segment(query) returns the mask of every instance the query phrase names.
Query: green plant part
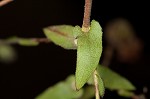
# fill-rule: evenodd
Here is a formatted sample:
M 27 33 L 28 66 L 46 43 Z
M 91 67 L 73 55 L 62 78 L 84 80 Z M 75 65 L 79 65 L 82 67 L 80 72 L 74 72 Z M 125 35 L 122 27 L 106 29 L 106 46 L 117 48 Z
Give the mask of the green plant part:
M 98 81 L 98 85 L 100 96 L 103 97 L 105 92 L 104 82 L 103 81 L 99 74 L 97 72 L 96 76 Z
M 45 91 L 35 98 L 36 99 L 78 99 L 82 96 L 83 92 L 83 90 L 77 91 L 75 91 L 75 77 L 72 75 L 70 76 L 64 81 L 58 83 L 52 87 L 49 88 Z
M 40 43 L 34 40 L 30 39 L 21 38 L 20 40 L 19 38 L 19 43 L 18 41 L 19 45 L 26 46 L 36 46 Z
M 99 92 L 101 97 L 103 97 L 105 92 L 105 88 L 103 80 L 97 71 L 96 73 L 96 78 L 98 82 L 98 86 Z M 87 84 L 92 85 L 94 85 L 94 79 L 93 74 L 87 82 Z
M 43 30 L 47 38 L 25 38 L 13 37 L 6 40 L 0 40 L 0 61 L 13 61 L 11 60 L 16 58 L 15 57 L 14 51 L 9 44 L 16 44 L 16 43 L 23 46 L 35 46 L 39 45 L 39 43 L 43 42 L 47 43 L 50 41 L 59 46 L 60 46 L 65 49 L 77 49 L 77 56 L 76 69 L 75 76 L 73 75 L 69 76 L 65 81 L 62 81 L 51 87 L 50 87 L 42 93 L 35 98 L 36 99 L 89 99 L 95 96 L 96 99 L 100 99 L 100 96 L 103 97 L 105 92 L 105 88 L 106 88 L 112 91 L 117 91 L 120 96 L 129 97 L 133 97 L 134 95 L 133 91 L 136 89 L 132 83 L 125 78 L 113 71 L 108 68 L 98 65 L 101 56 L 102 50 L 102 29 L 100 25 L 97 21 L 93 20 L 90 26 L 90 19 L 92 3 L 92 0 L 85 0 L 85 8 L 83 22 L 82 28 L 78 26 L 65 25 L 61 25 L 51 26 L 44 28 Z M 86 87 L 83 89 L 82 87 L 87 83 L 91 85 Z
M 77 37 L 77 64 L 75 76 L 76 80 L 76 86 L 77 90 L 78 90 L 83 87 L 85 83 L 89 80 L 90 77 L 93 73 L 97 66 L 99 62 L 102 51 L 102 29 L 99 23 L 98 22 L 93 20 L 91 23 L 91 26 L 89 32 L 85 33 L 86 32 L 82 32 L 81 28 L 77 27 L 76 26 L 74 32 L 77 32 L 74 34 L 82 34 Z
M 77 35 L 72 33 L 76 33 L 74 32 L 73 31 L 74 27 L 70 25 L 59 25 L 57 26 L 51 26 L 43 29 L 44 32 L 47 38 L 57 45 L 58 45 L 66 49 L 77 49 L 77 44 L 76 46 L 75 42 Z
M 135 90 L 136 89 L 132 83 L 128 80 L 125 78 L 121 76 L 115 72 L 106 67 L 102 66 L 98 66 L 98 69 L 97 69 L 103 79 L 104 79 L 105 87 L 110 89 L 111 90 Z
M 119 95 L 126 97 L 129 96 L 127 97 L 132 97 L 130 96 L 134 93 L 132 91 L 136 90 L 135 86 L 128 80 L 125 78 L 121 76 L 115 72 L 106 67 L 102 66 L 98 66 L 98 67 L 97 69 L 99 73 L 104 81 L 105 87 L 106 88 L 113 91 L 113 90 L 118 91 Z
M 39 41 L 38 43 L 37 38 L 36 39 L 34 38 L 22 38 L 14 36 L 12 37 L 10 37 L 4 40 L 1 40 L 0 43 L 9 45 L 12 44 L 18 44 L 22 46 L 38 46 L 39 45 Z
M 16 59 L 16 55 L 15 51 L 11 46 L 7 45 L 0 45 L 0 61 L 6 63 L 14 61 Z
M 92 99 L 94 97 L 95 93 L 94 89 L 95 91 L 95 89 L 93 85 L 90 85 L 84 88 L 84 91 L 83 95 L 78 99 Z
M 118 95 L 125 97 L 132 97 L 134 94 L 134 92 L 133 92 L 136 88 L 135 87 L 130 81 L 123 77 L 118 74 L 112 70 L 106 67 L 98 65 L 100 66 L 97 67 L 98 75 L 97 77 L 99 78 L 98 82 L 99 80 L 99 89 L 101 98 L 103 96 L 105 91 L 104 90 L 106 88 L 112 91 L 117 91 L 118 93 Z M 91 76 L 87 83 L 90 85 L 94 85 L 94 80 L 93 76 Z M 105 84 L 105 88 L 104 87 Z
M 118 91 L 118 95 L 129 98 L 133 97 L 135 95 L 134 92 L 125 90 L 118 90 L 117 93 Z
M 135 90 L 135 88 L 131 83 L 130 81 L 129 81 L 125 78 L 121 76 L 112 70 L 106 67 L 98 65 L 97 70 L 96 76 L 97 76 L 99 92 L 101 97 L 103 97 L 105 90 L 104 85 L 109 90 L 113 91 L 117 91 L 120 96 L 131 98 L 132 97 L 135 95 L 133 91 Z M 66 99 L 71 99 L 73 98 L 66 98 L 66 96 L 66 95 L 71 94 L 68 92 L 64 95 L 61 94 L 62 97 L 60 98 L 57 96 L 62 90 L 66 88 L 66 85 L 71 86 L 69 85 L 73 86 L 68 88 L 70 88 L 74 91 L 71 93 L 75 94 L 76 94 L 75 87 L 75 77 L 76 76 L 72 75 L 68 77 L 66 81 L 62 82 L 59 83 L 52 87 L 51 87 L 36 98 L 37 99 L 47 99 L 48 96 L 51 99 L 56 99 L 54 98 L 60 99 L 64 99 L 64 96 Z M 79 95 L 78 99 L 89 99 L 93 98 L 95 94 L 94 87 L 94 81 L 93 74 L 87 82 L 88 86 L 84 87 L 83 89 L 79 90 L 80 95 Z M 62 83 L 64 84 L 64 87 L 58 84 Z M 58 85 L 60 86 L 59 88 L 57 87 Z M 101 75 L 101 76 L 99 75 L 100 73 Z M 80 92 L 81 90 L 81 94 Z M 75 97 L 74 99 L 76 99 Z M 115 80 L 112 80 L 113 79 Z M 53 94 L 54 93 L 56 94 Z

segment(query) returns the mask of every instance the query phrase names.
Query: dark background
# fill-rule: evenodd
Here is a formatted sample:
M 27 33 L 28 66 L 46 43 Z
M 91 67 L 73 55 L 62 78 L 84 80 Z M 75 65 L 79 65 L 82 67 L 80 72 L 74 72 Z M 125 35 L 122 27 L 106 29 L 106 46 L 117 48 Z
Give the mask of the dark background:
M 54 84 L 59 81 L 63 80 L 70 74 L 74 74 L 75 70 L 76 58 L 76 51 L 70 50 L 66 50 L 62 48 L 51 43 L 52 44 L 41 44 L 36 47 L 24 47 L 17 45 L 13 45 L 18 54 L 18 60 L 11 64 L 6 64 L 0 63 L 0 99 L 32 99 L 48 87 Z M 50 25 L 67 24 L 78 25 L 82 26 L 83 10 L 84 4 L 84 0 L 14 0 L 14 2 L 8 4 L 0 8 L 0 38 L 5 38 L 10 37 L 15 35 L 21 37 L 45 37 L 42 31 L 42 28 Z M 93 0 L 93 6 L 91 19 L 98 20 L 103 28 L 105 28 L 105 26 L 110 20 L 114 18 L 121 17 L 128 19 L 134 27 L 138 37 L 139 37 L 144 41 L 145 47 L 144 52 L 148 57 L 149 53 L 148 51 L 149 49 L 148 45 L 149 43 L 149 26 L 148 3 L 143 1 L 134 1 L 132 2 L 128 0 L 124 1 L 115 0 L 111 1 L 105 0 Z M 113 69 L 129 79 L 133 83 L 137 86 L 138 90 L 137 93 L 142 92 L 142 87 L 147 86 L 148 88 L 150 82 L 148 73 L 149 67 L 149 60 L 144 65 L 136 67 L 131 67 L 129 66 L 123 69 L 125 64 L 122 65 L 122 67 L 115 68 Z M 109 91 L 105 96 L 106 99 L 110 98 L 123 99 L 114 93 L 109 94 Z M 145 58 L 148 60 L 150 58 Z

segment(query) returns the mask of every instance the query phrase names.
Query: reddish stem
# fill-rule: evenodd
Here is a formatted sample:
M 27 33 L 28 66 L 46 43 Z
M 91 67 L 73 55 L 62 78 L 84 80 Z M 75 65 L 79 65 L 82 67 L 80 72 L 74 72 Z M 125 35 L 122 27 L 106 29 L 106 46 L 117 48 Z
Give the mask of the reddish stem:
M 88 30 L 90 26 L 90 16 L 91 16 L 92 0 L 85 0 L 84 18 L 83 18 L 83 25 L 82 25 L 82 28 L 85 33 L 87 29 Z M 84 30 L 85 30 L 85 31 Z

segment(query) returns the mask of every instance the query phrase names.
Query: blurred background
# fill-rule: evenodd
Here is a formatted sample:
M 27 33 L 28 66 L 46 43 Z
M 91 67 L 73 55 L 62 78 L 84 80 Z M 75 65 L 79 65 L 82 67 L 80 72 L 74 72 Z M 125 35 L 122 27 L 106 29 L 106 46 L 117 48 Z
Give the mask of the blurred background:
M 103 52 L 102 57 L 100 63 L 111 68 L 112 69 L 128 79 L 137 87 L 137 94 L 143 94 L 143 88 L 149 89 L 150 78 L 149 80 L 150 73 L 149 72 L 150 67 L 149 36 L 149 26 L 148 3 L 143 1 L 134 1 L 132 2 L 128 0 L 124 1 L 115 0 L 111 1 L 105 0 L 93 0 L 93 6 L 91 19 L 94 19 L 100 22 L 104 32 L 103 39 Z M 0 61 L 0 99 L 32 99 L 48 87 L 53 85 L 58 82 L 65 79 L 69 74 L 74 74 L 75 70 L 76 62 L 76 50 L 66 50 L 62 48 L 51 43 L 47 44 L 43 43 L 36 47 L 24 47 L 17 45 L 12 45 L 13 49 L 17 55 L 13 59 L 8 62 L 4 62 Z M 18 0 L 14 0 L 14 1 L 0 8 L 0 39 L 3 39 L 14 36 L 30 38 L 33 37 L 45 37 L 43 33 L 42 28 L 52 25 L 69 24 L 74 25 L 82 25 L 84 2 L 84 0 Z M 119 99 L 125 99 L 127 98 L 120 97 L 114 92 L 106 91 L 104 99 L 114 98 Z M 148 93 L 144 94 L 148 97 Z

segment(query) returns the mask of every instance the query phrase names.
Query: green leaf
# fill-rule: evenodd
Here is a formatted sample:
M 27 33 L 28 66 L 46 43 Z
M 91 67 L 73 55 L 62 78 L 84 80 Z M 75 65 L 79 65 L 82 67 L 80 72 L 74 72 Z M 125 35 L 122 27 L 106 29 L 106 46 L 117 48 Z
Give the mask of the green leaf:
M 83 93 L 83 90 L 77 91 L 75 91 L 75 77 L 72 75 L 68 77 L 66 81 L 60 82 L 53 86 L 49 88 L 41 94 L 34 99 L 76 99 L 81 97 Z
M 130 81 L 125 78 L 121 76 L 115 72 L 106 67 L 102 66 L 98 66 L 98 68 L 97 69 L 104 81 L 105 87 L 111 90 L 135 90 L 136 88 L 135 87 Z
M 5 40 L 7 42 L 13 43 L 17 43 L 22 46 L 35 46 L 39 45 L 39 41 L 38 43 L 36 40 L 29 38 L 21 38 L 14 36 L 12 37 L 11 37 Z
M 16 55 L 15 51 L 11 46 L 7 45 L 0 45 L 0 61 L 6 63 L 14 61 L 16 59 Z
M 135 94 L 133 92 L 124 90 L 118 90 L 118 95 L 129 98 L 134 96 Z
M 75 41 L 76 37 L 76 34 L 73 34 L 73 31 L 74 27 L 69 25 L 59 25 L 55 26 L 51 26 L 43 29 L 45 34 L 48 39 L 57 45 L 62 47 L 66 49 L 77 49 L 77 46 L 74 41 Z
M 75 78 L 76 76 L 76 86 L 77 90 L 78 90 L 84 86 L 84 85 L 88 80 L 96 68 L 99 62 L 100 57 L 102 52 L 102 29 L 98 22 L 94 21 L 92 21 L 91 24 L 90 31 L 87 33 L 82 33 L 81 28 L 77 27 L 76 26 L 74 32 L 77 32 L 74 34 L 82 34 L 78 36 L 77 41 L 77 64 Z M 77 33 L 78 32 L 80 33 Z
M 105 88 L 104 85 L 102 78 L 101 79 L 100 75 L 97 74 L 98 83 L 100 96 L 103 97 L 105 92 Z
M 23 46 L 37 46 L 39 43 L 36 41 L 31 39 L 23 38 L 19 38 L 19 44 Z

